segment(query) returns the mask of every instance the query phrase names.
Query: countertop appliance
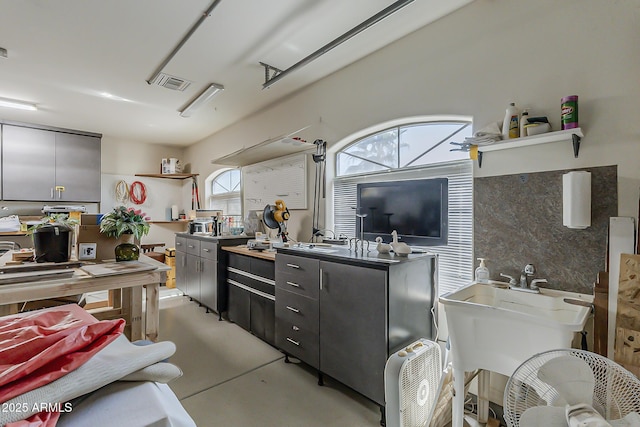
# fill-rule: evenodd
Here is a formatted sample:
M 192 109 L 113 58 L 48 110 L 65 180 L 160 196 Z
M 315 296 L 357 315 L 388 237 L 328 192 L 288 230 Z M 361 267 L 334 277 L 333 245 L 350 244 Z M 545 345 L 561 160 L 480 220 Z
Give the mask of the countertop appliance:
M 189 226 L 189 234 L 209 234 L 213 236 L 217 236 L 217 217 L 210 218 L 197 218 L 190 221 Z

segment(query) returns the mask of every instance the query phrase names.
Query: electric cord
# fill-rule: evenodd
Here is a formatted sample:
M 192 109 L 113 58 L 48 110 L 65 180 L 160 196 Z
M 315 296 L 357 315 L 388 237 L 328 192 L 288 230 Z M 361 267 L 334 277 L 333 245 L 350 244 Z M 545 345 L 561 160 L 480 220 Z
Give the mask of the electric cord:
M 125 204 L 129 199 L 129 185 L 123 180 L 121 180 L 116 183 L 114 191 L 115 191 L 115 195 L 116 201 L 121 202 L 119 203 Z
M 142 182 L 138 181 L 134 181 L 131 185 L 129 191 L 129 197 L 134 204 L 140 205 L 146 201 L 146 186 Z

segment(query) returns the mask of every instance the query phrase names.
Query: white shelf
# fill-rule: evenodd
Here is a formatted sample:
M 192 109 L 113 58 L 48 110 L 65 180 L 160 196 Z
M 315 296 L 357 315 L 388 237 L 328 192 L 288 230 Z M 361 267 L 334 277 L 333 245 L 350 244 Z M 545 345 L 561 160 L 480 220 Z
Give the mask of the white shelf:
M 537 135 L 500 141 L 487 145 L 478 145 L 478 151 L 486 152 L 509 149 L 542 144 L 566 141 L 572 141 L 575 135 L 581 138 L 584 136 L 580 127 L 572 129 L 545 133 Z
M 580 143 L 581 138 L 584 136 L 581 128 L 576 128 L 572 129 L 552 132 L 537 135 L 500 141 L 491 144 L 478 146 L 478 166 L 482 168 L 482 162 L 483 154 L 487 152 L 510 149 L 543 144 L 547 143 L 564 142 L 571 141 L 573 146 L 574 157 L 577 158 L 579 153 Z

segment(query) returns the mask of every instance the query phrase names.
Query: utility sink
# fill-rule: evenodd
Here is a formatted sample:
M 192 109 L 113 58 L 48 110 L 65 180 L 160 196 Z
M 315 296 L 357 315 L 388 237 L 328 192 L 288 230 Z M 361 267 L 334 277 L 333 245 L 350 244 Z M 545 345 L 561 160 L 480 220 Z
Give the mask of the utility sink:
M 593 303 L 593 296 L 540 288 L 540 293 L 532 293 L 510 289 L 505 283 L 491 282 L 487 284 L 472 283 L 439 298 L 444 307 L 451 345 L 451 355 L 454 372 L 471 371 L 478 369 L 497 372 L 509 376 L 526 360 L 538 353 L 559 348 L 570 348 L 575 334 L 582 331 L 591 311 L 590 307 L 567 303 L 565 299 L 586 303 Z M 455 375 L 454 386 L 457 394 L 453 405 L 453 427 L 462 427 L 464 388 L 463 375 Z M 480 394 L 487 393 L 488 383 Z M 486 407 L 489 402 L 483 402 Z
M 490 282 L 490 284 L 473 283 L 441 297 L 440 301 L 444 306 L 453 354 L 457 354 L 465 366 L 486 369 L 510 376 L 520 364 L 530 357 L 540 352 L 560 348 L 570 348 L 575 333 L 582 331 L 591 311 L 589 307 L 567 303 L 565 299 L 589 303 L 593 303 L 593 296 L 541 288 L 539 293 L 531 293 L 510 289 L 502 282 Z

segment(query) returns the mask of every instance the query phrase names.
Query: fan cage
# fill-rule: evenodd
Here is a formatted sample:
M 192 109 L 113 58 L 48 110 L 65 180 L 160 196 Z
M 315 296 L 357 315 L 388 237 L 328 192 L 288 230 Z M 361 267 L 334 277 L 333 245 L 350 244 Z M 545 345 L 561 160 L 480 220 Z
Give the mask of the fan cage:
M 418 427 L 424 425 L 425 420 L 429 420 L 438 398 L 438 391 L 442 372 L 440 346 L 436 343 L 430 343 L 429 348 L 425 350 L 405 364 L 400 376 L 400 396 L 399 400 L 401 427 Z
M 574 349 L 553 350 L 535 355 L 520 365 L 509 379 L 505 388 L 504 401 L 504 418 L 508 427 L 520 427 L 520 416 L 528 409 L 537 406 L 560 406 L 563 400 L 555 389 L 539 379 L 537 375 L 540 368 L 547 362 L 558 357 L 570 356 L 582 359 L 592 370 L 595 380 L 592 407 L 608 420 L 620 419 L 632 412 L 640 412 L 640 381 L 632 374 L 621 366 L 611 360 L 597 354 L 586 351 Z

